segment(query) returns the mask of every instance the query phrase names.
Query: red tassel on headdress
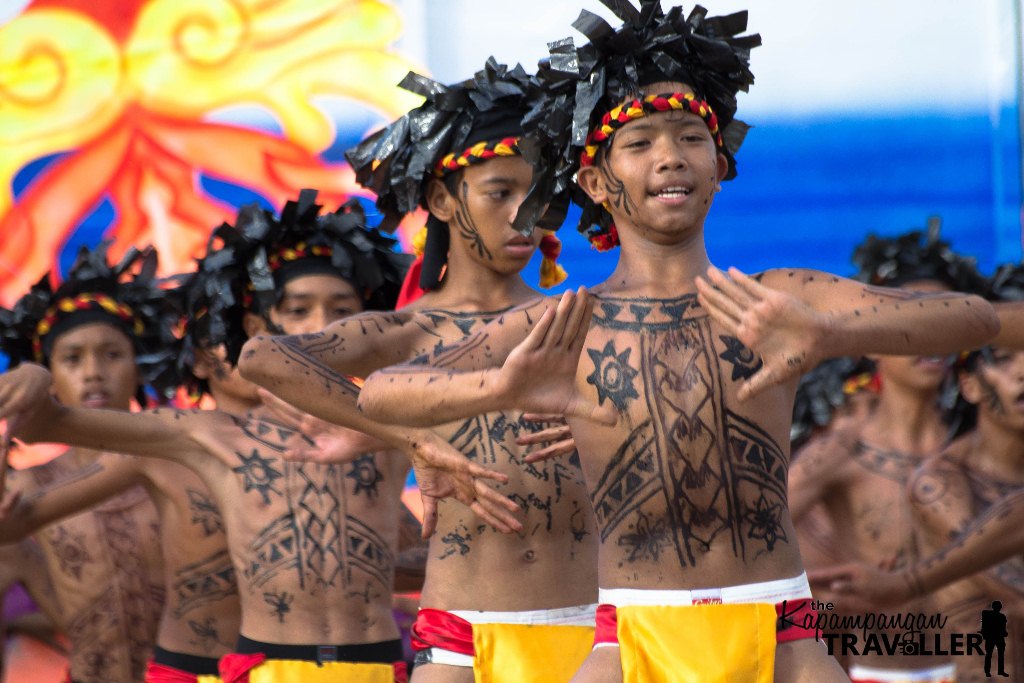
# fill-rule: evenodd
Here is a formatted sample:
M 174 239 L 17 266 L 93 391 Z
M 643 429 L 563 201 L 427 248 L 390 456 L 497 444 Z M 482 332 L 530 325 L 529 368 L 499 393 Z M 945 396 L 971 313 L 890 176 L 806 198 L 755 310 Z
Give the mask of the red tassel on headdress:
M 545 231 L 540 243 L 539 248 L 543 256 L 540 271 L 539 285 L 543 288 L 551 288 L 567 280 L 567 273 L 562 266 L 557 263 L 562 247 L 562 242 L 553 232 Z

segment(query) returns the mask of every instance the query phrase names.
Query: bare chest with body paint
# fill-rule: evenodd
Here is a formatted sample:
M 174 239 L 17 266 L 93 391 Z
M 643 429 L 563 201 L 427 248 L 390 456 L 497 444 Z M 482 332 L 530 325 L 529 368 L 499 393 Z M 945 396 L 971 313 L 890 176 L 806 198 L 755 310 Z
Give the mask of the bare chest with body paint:
M 252 639 L 278 643 L 341 643 L 385 640 L 396 637 L 397 631 L 390 614 L 392 580 L 406 465 L 403 458 L 389 452 L 363 454 L 350 464 L 324 465 L 284 461 L 283 450 L 306 438 L 281 423 L 251 417 L 237 420 L 218 434 L 217 465 L 200 471 L 223 517 L 242 604 L 242 634 Z
M 520 411 L 502 411 L 480 415 L 436 427 L 435 431 L 469 459 L 510 477 L 508 483 L 494 488 L 520 505 L 523 530 L 511 535 L 500 534 L 463 506 L 451 501 L 441 501 L 436 533 L 431 537 L 423 605 L 436 608 L 508 611 L 563 607 L 592 603 L 596 600 L 596 539 L 592 516 L 577 455 L 536 463 L 523 461 L 530 449 L 515 442 L 519 436 L 544 429 L 551 425 L 523 420 Z M 424 350 L 443 354 L 443 346 L 457 342 L 481 329 L 503 312 L 469 314 L 429 308 L 414 317 L 436 342 Z M 475 580 L 480 576 L 490 577 L 488 581 Z
M 38 537 L 62 615 L 62 626 L 71 641 L 71 675 L 82 683 L 117 682 L 131 683 L 141 679 L 154 644 L 164 596 L 157 513 L 150 499 L 140 487 L 136 487 L 86 512 L 72 516 L 39 532 Z M 14 488 L 41 488 L 68 477 L 87 475 L 89 468 L 82 469 L 72 464 L 69 453 L 52 462 L 18 474 L 10 484 Z
M 717 326 L 700 307 L 694 294 L 668 299 L 599 295 L 577 373 L 578 389 L 601 405 L 612 403 L 621 415 L 617 426 L 609 428 L 581 422 L 572 423 L 599 529 L 602 587 L 677 588 L 726 585 L 793 576 L 801 571 L 786 499 L 792 389 L 774 388 L 742 404 L 735 397 L 737 385 L 761 366 L 752 351 Z

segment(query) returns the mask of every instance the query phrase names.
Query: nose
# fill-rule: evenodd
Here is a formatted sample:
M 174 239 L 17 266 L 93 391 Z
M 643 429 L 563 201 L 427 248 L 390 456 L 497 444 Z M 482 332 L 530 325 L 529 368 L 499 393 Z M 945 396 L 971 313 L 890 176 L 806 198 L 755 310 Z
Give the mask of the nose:
M 657 154 L 655 167 L 658 172 L 663 172 L 676 170 L 685 168 L 687 165 L 686 159 L 681 147 L 672 136 L 660 136 L 655 142 L 655 150 Z
M 103 378 L 103 371 L 102 373 L 103 364 L 102 360 L 97 353 L 86 353 L 83 358 L 83 367 L 82 365 L 83 379 L 86 381 L 101 381 Z

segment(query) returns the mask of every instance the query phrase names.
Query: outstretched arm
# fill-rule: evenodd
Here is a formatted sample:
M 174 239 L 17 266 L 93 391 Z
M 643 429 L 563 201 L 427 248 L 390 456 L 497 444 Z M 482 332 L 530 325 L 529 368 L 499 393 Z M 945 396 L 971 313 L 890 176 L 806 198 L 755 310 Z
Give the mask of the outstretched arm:
M 1008 495 L 992 506 L 960 534 L 955 541 L 928 557 L 901 571 L 886 572 L 861 564 L 854 564 L 808 573 L 812 583 L 827 585 L 836 593 L 860 597 L 877 604 L 898 603 L 929 593 L 947 584 L 983 570 L 1024 551 L 1024 489 Z
M 424 536 L 433 533 L 437 500 L 453 496 L 498 530 L 506 533 L 519 529 L 521 524 L 513 515 L 519 506 L 486 485 L 483 480 L 506 482 L 508 477 L 472 462 L 431 431 L 383 423 L 362 414 L 355 405 L 361 389 L 347 373 L 360 374 L 371 368 L 387 365 L 382 359 L 408 345 L 400 328 L 408 320 L 390 315 L 380 319 L 363 317 L 338 321 L 319 334 L 253 338 L 243 349 L 240 364 L 242 376 L 260 385 L 286 403 L 325 421 L 362 433 L 406 454 L 412 463 L 424 502 Z M 373 340 L 369 349 L 365 337 Z
M 404 361 L 416 354 L 415 345 L 422 334 L 409 313 L 390 313 L 372 312 L 334 322 L 321 332 L 311 334 L 252 337 L 244 346 L 239 361 L 239 371 L 244 378 L 266 389 L 304 412 L 332 423 L 363 431 L 377 427 L 358 413 L 354 404 L 360 390 L 351 378 L 364 378 L 373 371 Z
M 115 410 L 70 407 L 59 404 L 48 393 L 52 379 L 48 370 L 34 364 L 23 364 L 0 376 L 0 418 L 8 421 L 9 435 L 30 443 L 39 442 L 65 443 L 73 446 L 150 457 L 159 457 L 188 464 L 207 455 L 197 438 L 204 425 L 218 419 L 208 412 L 165 409 L 135 413 Z
M 579 358 L 589 327 L 592 305 L 589 295 L 581 289 L 579 295 L 567 291 L 554 308 L 548 306 L 541 312 L 521 309 L 500 317 L 475 334 L 452 346 L 439 349 L 421 363 L 401 365 L 373 373 L 366 381 L 360 394 L 359 407 L 368 417 L 385 422 L 430 426 L 504 409 L 518 409 L 529 412 L 575 416 L 613 423 L 616 417 L 611 406 L 602 409 L 578 395 L 575 379 Z
M 727 275 L 712 267 L 705 278 L 696 279 L 701 304 L 723 326 L 762 357 L 763 367 L 741 385 L 738 397 L 742 400 L 768 387 L 794 379 L 828 357 L 872 354 L 901 355 L 940 355 L 978 347 L 990 341 L 1000 330 L 999 320 L 990 304 L 977 296 L 952 293 L 926 293 L 895 288 L 874 287 L 818 271 L 804 270 L 772 270 L 755 280 L 732 267 Z
M 109 410 L 71 408 L 60 405 L 47 395 L 26 395 L 26 391 L 17 391 L 0 402 L 0 419 L 12 418 L 16 425 L 15 436 L 29 442 L 56 442 L 93 449 L 168 459 L 199 470 L 208 465 L 211 456 L 225 463 L 234 463 L 234 453 L 224 446 L 224 430 L 235 430 L 235 419 L 215 411 L 190 411 L 163 409 L 137 413 Z M 420 433 L 407 430 L 397 436 L 393 433 L 388 435 L 400 442 L 400 448 L 413 454 L 418 479 L 422 476 L 425 507 L 434 508 L 439 497 L 454 497 L 464 503 L 491 525 L 504 532 L 516 531 L 521 526 L 512 513 L 518 509 L 515 503 L 486 486 L 479 478 L 484 477 L 501 481 L 507 478 L 470 462 L 430 432 Z M 43 367 L 26 365 L 0 376 L 0 399 L 5 386 L 24 382 L 39 387 L 41 376 L 49 386 L 49 373 Z M 432 519 L 425 524 L 425 533 L 432 531 Z M 428 465 L 441 471 L 424 471 Z
M 92 507 L 112 496 L 144 481 L 135 461 L 128 456 L 107 454 L 72 475 L 25 495 L 18 492 L 7 493 L 0 509 L 0 543 L 9 543 L 21 540 L 35 531 L 64 518 Z
M 989 343 L 994 346 L 1015 350 L 1024 350 L 1024 301 L 992 303 L 1000 322 L 1000 331 Z

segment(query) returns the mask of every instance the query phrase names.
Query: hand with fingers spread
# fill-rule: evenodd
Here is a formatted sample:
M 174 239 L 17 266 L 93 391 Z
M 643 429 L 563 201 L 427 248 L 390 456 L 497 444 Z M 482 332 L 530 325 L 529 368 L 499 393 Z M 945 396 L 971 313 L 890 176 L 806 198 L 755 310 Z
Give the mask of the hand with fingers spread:
M 576 445 L 564 416 L 532 413 L 523 413 L 522 421 L 540 424 L 554 425 L 540 431 L 522 434 L 516 438 L 516 443 L 523 446 L 542 445 L 544 446 L 527 454 L 523 461 L 533 463 L 568 455 L 576 451 Z
M 769 387 L 783 383 L 812 369 L 821 359 L 821 341 L 828 332 L 829 319 L 789 294 L 767 287 L 736 269 L 730 267 L 728 275 L 711 266 L 706 278 L 698 276 L 696 280 L 699 301 L 713 319 L 757 355 L 763 361 L 760 369 L 740 384 L 737 398 L 742 401 Z
M 506 484 L 509 477 L 471 462 L 447 442 L 428 430 L 418 430 L 410 436 L 408 455 L 411 461 L 424 506 L 423 537 L 428 539 L 436 529 L 437 513 L 437 501 L 451 496 L 468 507 L 489 525 L 503 533 L 519 532 L 523 527 L 514 514 L 521 510 L 516 503 L 487 485 L 484 479 Z
M 509 354 L 499 373 L 498 386 L 507 406 L 530 412 L 580 417 L 613 426 L 619 417 L 611 404 L 600 406 L 580 395 L 576 386 L 576 375 L 580 357 L 587 335 L 593 308 L 593 300 L 583 287 L 576 293 L 568 291 L 563 294 L 556 308 L 548 308 L 525 339 Z
M 281 420 L 296 427 L 300 434 L 308 438 L 297 440 L 296 444 L 285 451 L 283 457 L 288 460 L 297 461 L 305 461 L 326 464 L 352 462 L 365 453 L 391 449 L 387 443 L 358 431 L 336 425 L 303 412 L 261 387 L 258 392 L 264 405 Z

